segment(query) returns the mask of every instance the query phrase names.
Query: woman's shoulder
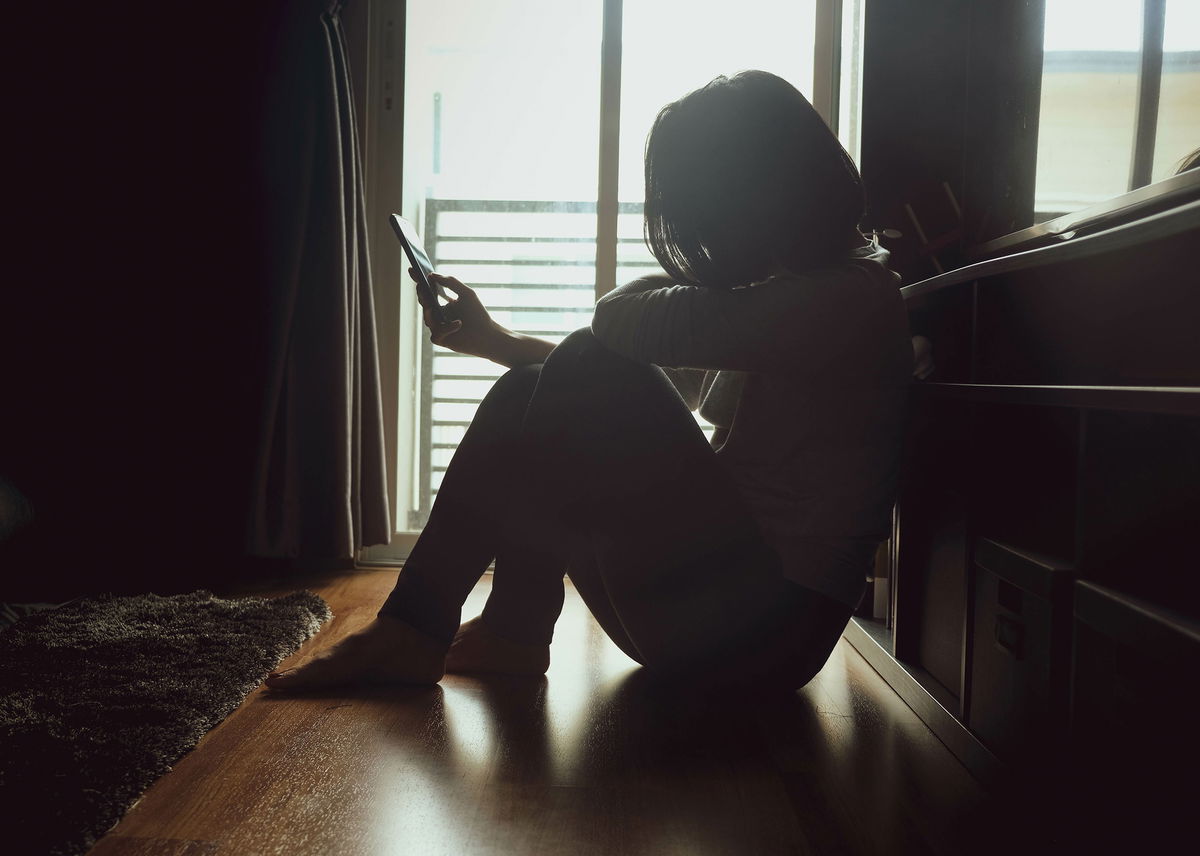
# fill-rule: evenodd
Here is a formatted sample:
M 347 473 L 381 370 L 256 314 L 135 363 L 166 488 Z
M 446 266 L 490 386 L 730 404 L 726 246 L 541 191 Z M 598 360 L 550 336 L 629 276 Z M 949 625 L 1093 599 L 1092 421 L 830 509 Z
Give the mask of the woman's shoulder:
M 762 289 L 784 292 L 802 292 L 814 289 L 835 291 L 846 288 L 850 292 L 860 292 L 864 288 L 873 291 L 879 291 L 887 295 L 897 292 L 902 279 L 887 266 L 891 254 L 884 248 L 869 243 L 851 251 L 839 259 L 819 267 L 799 272 L 789 271 L 780 271 L 759 282 L 750 284 L 745 288 Z
M 893 287 L 898 287 L 901 281 L 901 277 L 889 268 L 890 251 L 877 244 L 869 242 L 852 250 L 843 263 L 868 272 L 876 282 Z

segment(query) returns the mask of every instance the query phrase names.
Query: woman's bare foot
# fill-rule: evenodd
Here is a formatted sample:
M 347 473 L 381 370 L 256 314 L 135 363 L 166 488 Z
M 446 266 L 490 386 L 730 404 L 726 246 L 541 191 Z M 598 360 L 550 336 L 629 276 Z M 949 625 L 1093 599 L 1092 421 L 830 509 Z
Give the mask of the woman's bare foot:
M 363 630 L 350 636 L 296 668 L 272 674 L 265 682 L 272 690 L 284 692 L 304 692 L 351 685 L 378 684 L 435 684 L 445 673 L 445 646 L 396 618 L 380 616 Z
M 542 675 L 548 670 L 550 659 L 549 645 L 532 645 L 513 641 L 496 635 L 478 617 L 461 625 L 446 655 L 445 666 L 447 672 L 468 674 Z

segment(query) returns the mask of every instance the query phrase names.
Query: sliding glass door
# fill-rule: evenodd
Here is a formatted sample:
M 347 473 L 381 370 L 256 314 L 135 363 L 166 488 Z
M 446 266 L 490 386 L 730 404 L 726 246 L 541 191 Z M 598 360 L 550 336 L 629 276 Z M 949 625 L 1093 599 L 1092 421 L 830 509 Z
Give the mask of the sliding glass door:
M 589 322 L 594 298 L 596 235 L 596 167 L 599 145 L 600 48 L 602 5 L 588 0 L 409 0 L 405 39 L 404 211 L 417 225 L 437 269 L 474 287 L 499 324 L 554 341 Z M 409 529 L 421 528 L 455 448 L 480 401 L 502 368 L 491 362 L 430 346 L 413 316 L 406 337 L 423 341 L 414 386 L 415 487 L 406 521 Z
M 777 0 L 740 0 L 736 4 L 720 0 L 628 0 L 623 9 L 619 194 L 621 201 L 643 202 L 643 151 L 646 135 L 660 108 L 719 75 L 751 69 L 767 70 L 788 80 L 811 99 L 813 87 L 813 58 L 815 2 L 781 2 Z
M 811 97 L 817 0 L 746 0 L 733 6 L 714 0 L 425 0 L 408 0 L 403 42 L 403 197 L 392 206 L 416 223 L 437 269 L 474 287 L 497 320 L 508 327 L 554 341 L 589 323 L 596 296 L 614 285 L 658 268 L 642 242 L 642 154 L 646 134 L 659 108 L 718 75 L 756 67 L 782 75 Z M 398 531 L 422 527 L 447 465 L 482 396 L 503 369 L 495 364 L 429 345 L 410 299 L 400 317 L 402 346 L 415 349 L 401 380 L 399 418 L 413 421 L 399 436 L 412 439 L 398 454 L 412 457 L 399 490 Z M 826 3 L 840 16 L 842 3 Z

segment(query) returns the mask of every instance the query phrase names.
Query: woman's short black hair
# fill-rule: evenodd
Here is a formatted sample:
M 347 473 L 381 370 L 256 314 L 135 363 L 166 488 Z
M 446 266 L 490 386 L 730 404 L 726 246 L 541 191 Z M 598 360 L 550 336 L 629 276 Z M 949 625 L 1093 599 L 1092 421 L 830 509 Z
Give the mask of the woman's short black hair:
M 665 271 L 678 282 L 728 288 L 764 279 L 775 264 L 796 272 L 836 261 L 855 244 L 855 228 L 864 215 L 865 199 L 860 175 L 842 146 L 806 98 L 787 81 L 764 71 L 745 71 L 730 77 L 723 76 L 661 109 L 647 138 L 645 157 L 645 236 L 649 247 Z

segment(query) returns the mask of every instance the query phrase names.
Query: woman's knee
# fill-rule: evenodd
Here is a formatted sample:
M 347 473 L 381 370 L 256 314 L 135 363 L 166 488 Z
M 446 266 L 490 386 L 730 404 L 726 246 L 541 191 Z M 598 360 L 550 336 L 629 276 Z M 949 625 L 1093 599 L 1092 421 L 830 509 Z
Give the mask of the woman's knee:
M 536 389 L 540 373 L 541 365 L 530 365 L 511 369 L 495 381 L 481 402 L 472 423 L 501 421 L 512 426 L 512 430 L 518 430 L 525 417 L 525 413 Z
M 681 401 L 674 387 L 658 366 L 633 360 L 613 351 L 597 339 L 590 329 L 585 327 L 571 333 L 556 347 L 545 362 L 542 383 L 550 387 L 562 384 L 578 389 L 586 389 L 593 399 L 615 396 L 629 403 L 643 399 Z
M 609 375 L 616 374 L 621 376 L 636 375 L 652 376 L 658 372 L 657 368 L 651 365 L 637 362 L 621 355 L 609 348 L 597 339 L 588 326 L 571 333 L 555 348 L 546 361 L 546 366 L 552 370 L 558 370 L 568 366 L 575 371 L 587 371 Z
M 541 365 L 528 365 L 510 369 L 496 380 L 483 399 L 484 403 L 490 400 L 509 401 L 515 399 L 522 399 L 527 403 L 537 385 L 540 374 Z
M 635 451 L 643 458 L 661 453 L 665 463 L 676 458 L 688 443 L 709 453 L 706 439 L 677 391 L 659 367 L 626 358 L 601 344 L 587 328 L 571 333 L 545 360 L 524 426 L 526 434 L 565 450 L 569 447 L 592 458 L 627 459 Z
M 563 339 L 550 355 L 552 359 L 557 352 L 560 356 L 566 354 L 578 354 L 591 349 L 604 347 L 594 335 L 589 327 L 583 327 L 572 332 Z

